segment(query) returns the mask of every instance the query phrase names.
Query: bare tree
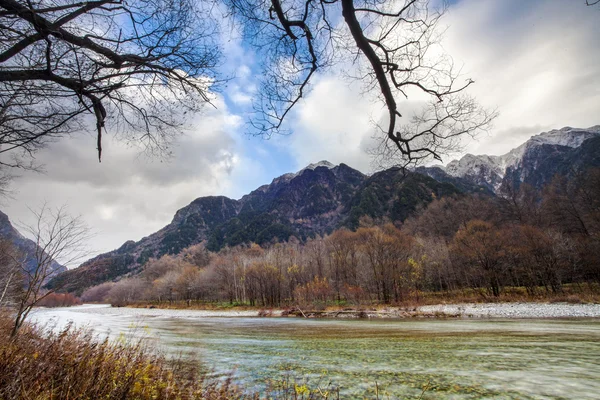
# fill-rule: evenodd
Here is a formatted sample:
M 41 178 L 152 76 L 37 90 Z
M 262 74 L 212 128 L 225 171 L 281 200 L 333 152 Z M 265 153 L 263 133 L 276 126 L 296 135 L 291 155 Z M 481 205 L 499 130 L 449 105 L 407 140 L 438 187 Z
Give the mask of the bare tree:
M 65 206 L 53 210 L 45 204 L 38 210 L 31 210 L 35 217 L 35 224 L 23 226 L 36 244 L 33 256 L 35 263 L 34 269 L 28 268 L 24 262 L 20 265 L 25 281 L 24 289 L 18 297 L 16 302 L 15 321 L 11 335 L 15 336 L 34 306 L 56 289 L 43 290 L 43 286 L 54 271 L 52 267 L 55 260 L 61 261 L 65 266 L 79 261 L 87 255 L 86 244 L 92 236 L 89 229 L 80 217 L 74 217 L 68 214 Z
M 227 0 L 231 9 L 244 23 L 247 35 L 262 52 L 265 71 L 259 96 L 255 104 L 256 117 L 252 122 L 255 134 L 269 134 L 282 131 L 284 120 L 291 110 L 307 92 L 316 72 L 330 70 L 341 59 L 346 58 L 359 65 L 357 78 L 379 93 L 387 112 L 383 122 L 378 123 L 380 143 L 377 153 L 385 159 L 392 159 L 403 164 L 418 163 L 428 158 L 440 159 L 442 155 L 456 149 L 462 137 L 472 135 L 488 128 L 497 113 L 481 108 L 465 91 L 474 82 L 469 79 L 460 80 L 460 71 L 440 45 L 443 30 L 439 27 L 444 8 L 436 9 L 426 0 Z M 419 100 L 422 106 L 411 115 L 403 101 L 410 97 Z M 402 114 L 402 105 L 408 110 Z
M 214 25 L 194 0 L 138 0 L 129 2 L 122 0 L 0 0 L 0 154 L 21 150 L 28 155 L 51 141 L 82 129 L 96 132 L 99 160 L 102 153 L 102 133 L 110 127 L 113 133 L 123 133 L 126 141 L 140 142 L 151 151 L 163 151 L 188 113 L 197 111 L 209 100 L 207 89 L 214 79 L 219 50 L 215 44 Z M 5 161 L 1 164 L 12 166 L 23 166 L 22 160 Z M 89 127 L 87 115 L 93 116 L 94 124 Z
M 0 241 L 0 307 L 12 305 L 21 288 L 22 278 L 20 267 L 23 257 L 17 250 L 10 240 L 3 238 Z

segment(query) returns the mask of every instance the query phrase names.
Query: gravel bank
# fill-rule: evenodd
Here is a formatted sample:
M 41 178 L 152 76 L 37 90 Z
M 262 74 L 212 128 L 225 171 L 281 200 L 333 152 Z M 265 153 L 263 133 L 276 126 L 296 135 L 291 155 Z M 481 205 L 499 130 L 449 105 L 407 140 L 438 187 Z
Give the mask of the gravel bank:
M 473 304 L 460 304 L 444 305 L 422 306 L 417 308 L 418 312 L 426 314 L 440 314 L 455 316 L 482 318 L 600 318 L 600 304 L 579 304 L 557 303 L 483 303 L 479 304 L 475 303 Z
M 423 306 L 412 309 L 389 308 L 380 310 L 368 310 L 362 311 L 350 310 L 338 312 L 325 312 L 311 317 L 348 318 L 366 317 L 371 318 L 401 318 L 424 317 L 440 317 L 445 316 L 463 318 L 600 318 L 600 304 L 537 303 L 473 303 L 471 304 L 459 304 Z M 129 308 L 115 308 L 105 305 L 94 305 L 81 308 L 71 308 L 75 312 L 90 313 L 104 315 L 113 315 L 170 318 L 199 318 L 222 317 L 259 317 L 259 310 L 192 310 Z M 284 310 L 272 310 L 268 316 L 281 317 Z

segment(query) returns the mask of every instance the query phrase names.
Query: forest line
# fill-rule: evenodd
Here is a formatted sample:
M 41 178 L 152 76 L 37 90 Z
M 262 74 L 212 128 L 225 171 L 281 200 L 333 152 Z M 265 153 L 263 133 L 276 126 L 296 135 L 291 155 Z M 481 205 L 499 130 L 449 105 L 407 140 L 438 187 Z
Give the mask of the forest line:
M 188 247 L 180 253 L 149 260 L 138 275 L 92 287 L 83 292 L 82 301 L 107 301 L 114 305 L 141 303 L 207 303 L 226 302 L 230 304 L 269 307 L 301 305 L 321 306 L 330 305 L 397 304 L 408 301 L 418 301 L 422 293 L 468 291 L 489 299 L 499 298 L 506 288 L 522 288 L 530 296 L 561 293 L 565 284 L 596 291 L 600 280 L 600 169 L 591 169 L 570 180 L 557 176 L 540 191 L 524 183 L 517 188 L 503 187 L 500 196 L 463 195 L 436 199 L 402 224 L 363 218 L 356 232 L 343 228 L 326 236 L 309 239 L 303 244 L 292 236 L 286 243 L 276 243 L 264 248 L 255 244 L 226 248 L 217 253 L 208 252 L 202 243 Z

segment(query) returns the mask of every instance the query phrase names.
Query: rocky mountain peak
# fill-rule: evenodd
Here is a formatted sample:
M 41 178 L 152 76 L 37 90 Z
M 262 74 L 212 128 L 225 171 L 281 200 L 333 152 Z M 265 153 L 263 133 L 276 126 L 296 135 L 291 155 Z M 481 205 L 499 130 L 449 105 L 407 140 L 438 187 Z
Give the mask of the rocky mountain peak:
M 319 167 L 325 167 L 329 169 L 335 168 L 336 166 L 328 161 L 323 160 L 318 162 L 309 164 L 309 165 L 294 173 L 287 173 L 278 177 L 272 180 L 272 184 L 283 182 L 288 182 L 294 178 L 301 175 L 304 171 L 309 170 L 314 170 Z
M 478 155 L 468 154 L 459 160 L 454 160 L 445 167 L 420 167 L 411 172 L 394 167 L 368 176 L 344 164 L 334 165 L 326 160 L 311 164 L 297 172 L 283 175 L 236 200 L 221 196 L 209 196 L 196 199 L 178 211 L 170 224 L 137 242 L 129 241 L 118 249 L 98 256 L 74 270 L 70 270 L 56 278 L 56 284 L 64 283 L 67 290 L 76 292 L 105 281 L 118 279 L 124 275 L 137 273 L 151 257 L 159 257 L 165 254 L 177 254 L 190 245 L 203 242 L 210 251 L 251 243 L 266 245 L 294 237 L 300 240 L 327 234 L 340 227 L 357 228 L 362 217 L 367 216 L 376 220 L 404 221 L 419 208 L 438 198 L 459 193 L 493 194 L 500 192 L 503 184 L 525 182 L 539 188 L 546 184 L 557 174 L 566 175 L 572 171 L 600 165 L 600 126 L 587 129 L 565 128 L 540 134 L 503 156 Z
M 514 171 L 523 167 L 523 159 L 530 158 L 531 152 L 540 153 L 539 146 L 552 146 L 555 151 L 557 147 L 563 147 L 567 150 L 580 147 L 586 140 L 600 136 L 600 125 L 585 129 L 566 127 L 534 135 L 529 140 L 505 154 L 500 156 L 467 154 L 460 159 L 451 161 L 446 167 L 442 168 L 448 175 L 467 179 L 473 183 L 485 186 L 494 191 L 500 188 L 505 177 L 509 171 Z M 515 179 L 513 173 L 511 179 Z
M 565 146 L 573 148 L 579 147 L 586 140 L 600 135 L 600 124 L 586 129 L 567 127 L 556 130 L 552 130 L 547 132 L 543 132 L 530 138 L 526 143 L 531 142 L 529 145 L 536 144 L 545 144 Z

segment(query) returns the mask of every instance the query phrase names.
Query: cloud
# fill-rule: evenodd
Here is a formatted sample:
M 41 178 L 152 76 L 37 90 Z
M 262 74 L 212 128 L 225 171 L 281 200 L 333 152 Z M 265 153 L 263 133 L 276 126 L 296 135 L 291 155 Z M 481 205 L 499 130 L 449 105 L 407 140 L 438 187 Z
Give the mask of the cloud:
M 588 127 L 598 123 L 597 111 L 600 107 L 600 49 L 598 42 L 600 27 L 596 13 L 591 12 L 584 2 L 544 1 L 520 1 L 464 0 L 450 8 L 446 21 L 449 27 L 446 33 L 445 47 L 458 63 L 464 63 L 464 73 L 476 81 L 470 90 L 485 106 L 498 109 L 500 115 L 490 136 L 469 144 L 467 151 L 474 153 L 502 154 L 519 145 L 530 136 L 545 130 L 560 128 L 565 126 Z
M 228 183 L 231 175 L 237 173 L 235 169 L 244 168 L 238 161 L 244 154 L 236 140 L 236 131 L 240 124 L 240 117 L 230 113 L 222 100 L 218 99 L 218 108 L 209 108 L 190 122 L 191 128 L 178 137 L 171 148 L 172 154 L 168 160 L 152 159 L 140 154 L 138 150 L 106 135 L 102 163 L 98 163 L 94 137 L 82 134 L 59 140 L 40 152 L 37 161 L 45 165 L 46 174 L 25 173 L 15 182 L 16 192 L 14 201 L 6 201 L 4 209 L 12 219 L 28 222 L 30 215 L 27 206 L 35 208 L 45 200 L 54 207 L 67 203 L 72 214 L 81 214 L 98 234 L 91 246 L 98 251 L 108 251 L 131 239 L 137 240 L 161 228 L 171 220 L 176 210 L 188 204 L 197 197 L 222 193 L 238 195 L 235 185 Z
M 368 151 L 374 144 L 375 124 L 386 112 L 375 93 L 364 93 L 361 81 L 348 82 L 341 71 L 348 65 L 339 65 L 327 75 L 316 76 L 312 92 L 295 108 L 288 122 L 293 134 L 266 141 L 246 136 L 243 116 L 248 110 L 248 99 L 256 93 L 255 55 L 241 44 L 239 33 L 233 30 L 233 38 L 226 38 L 232 32 L 223 32 L 223 52 L 228 56 L 224 69 L 224 76 L 235 76 L 215 102 L 216 109 L 209 107 L 190 122 L 191 128 L 175 142 L 170 159 L 161 161 L 140 156 L 136 149 L 106 137 L 102 164 L 98 164 L 94 136 L 78 135 L 59 141 L 38 154 L 38 160 L 46 165 L 46 175 L 25 174 L 15 182 L 15 200 L 5 200 L 3 209 L 12 219 L 27 222 L 27 205 L 34 207 L 45 199 L 53 205 L 68 203 L 73 214 L 81 214 L 99 233 L 92 246 L 99 251 L 111 250 L 129 239 L 137 240 L 169 223 L 176 210 L 200 196 L 222 194 L 237 198 L 283 173 L 301 169 L 309 163 L 325 159 L 337 164 L 342 162 L 366 172 L 370 171 L 372 158 Z M 600 106 L 600 27 L 597 10 L 585 6 L 583 1 L 509 0 L 462 0 L 451 5 L 443 23 L 449 24 L 443 45 L 459 65 L 464 64 L 463 73 L 476 81 L 471 91 L 486 107 L 499 109 L 500 114 L 491 133 L 467 144 L 467 151 L 474 153 L 502 154 L 519 145 L 530 136 L 545 130 L 567 126 L 586 127 L 597 125 Z M 400 105 L 402 112 L 409 116 L 414 104 L 406 102 Z
M 442 23 L 448 27 L 442 44 L 463 72 L 464 78 L 473 78 L 476 82 L 468 89 L 487 109 L 498 109 L 500 115 L 495 122 L 493 130 L 473 141 L 464 141 L 465 152 L 475 153 L 502 154 L 519 145 L 533 135 L 543 131 L 567 126 L 588 127 L 599 123 L 597 112 L 600 107 L 600 56 L 598 15 L 582 2 L 534 0 L 525 2 L 518 0 L 463 0 L 451 6 Z M 375 132 L 374 122 L 382 116 L 381 103 L 362 91 L 361 82 L 347 83 L 336 70 L 330 75 L 322 76 L 314 82 L 313 90 L 296 109 L 290 122 L 293 134 L 281 141 L 294 157 L 298 167 L 324 158 L 334 163 L 343 162 L 365 171 L 370 169 L 371 157 L 367 152 L 373 143 L 371 138 Z M 405 102 L 398 104 L 402 113 L 408 117 L 413 112 L 414 104 Z
M 312 90 L 303 102 L 299 103 L 293 113 L 289 122 L 292 129 L 292 135 L 276 139 L 280 146 L 285 147 L 294 158 L 297 169 L 301 169 L 310 163 L 322 160 L 327 160 L 335 164 L 344 163 L 363 171 L 369 171 L 372 158 L 367 152 L 373 145 L 372 137 L 374 132 L 373 120 L 379 119 L 382 112 L 381 105 L 370 96 L 361 95 L 359 84 L 349 84 L 337 76 L 326 76 L 317 79 Z

